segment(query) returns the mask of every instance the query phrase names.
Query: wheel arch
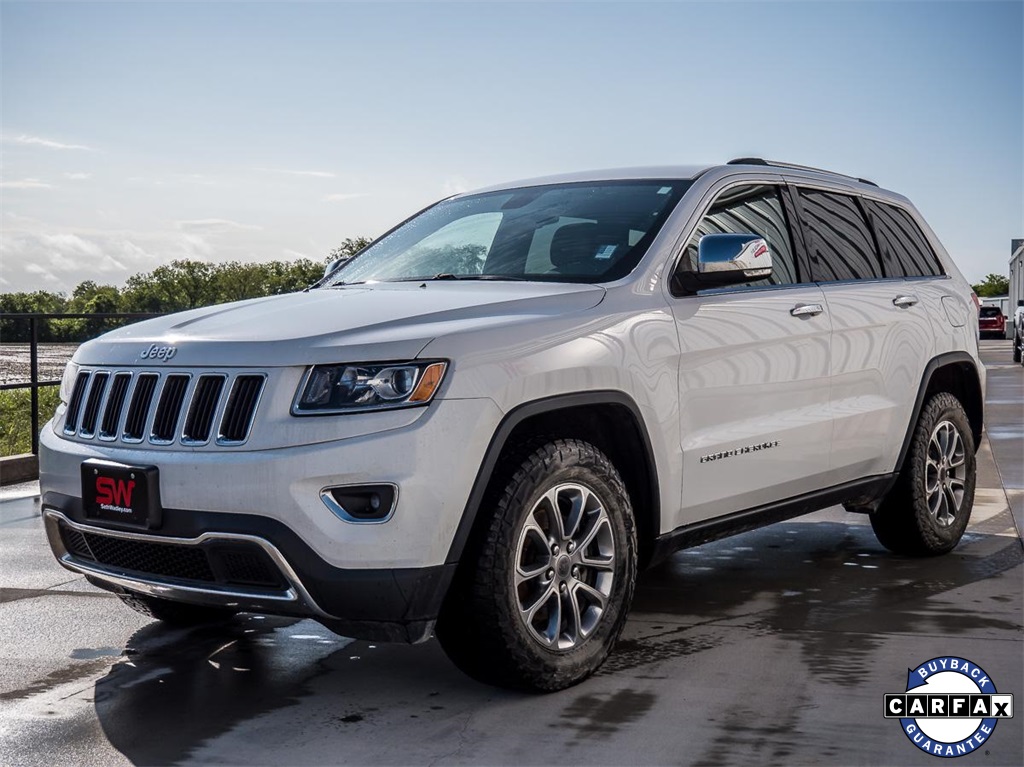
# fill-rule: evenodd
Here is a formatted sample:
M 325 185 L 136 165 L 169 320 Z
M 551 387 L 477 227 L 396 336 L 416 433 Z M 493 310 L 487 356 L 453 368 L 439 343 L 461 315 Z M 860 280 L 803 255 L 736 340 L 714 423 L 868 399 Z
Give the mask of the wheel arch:
M 630 495 L 637 527 L 641 567 L 649 560 L 660 526 L 660 493 L 653 447 L 644 421 L 634 400 L 622 391 L 609 390 L 558 395 L 525 403 L 510 411 L 497 427 L 486 450 L 446 559 L 449 564 L 458 563 L 467 545 L 484 520 L 479 510 L 500 460 L 513 447 L 532 437 L 577 438 L 591 443 L 607 455 L 621 475 Z
M 938 356 L 930 360 L 924 371 L 905 436 L 895 468 L 897 473 L 901 470 L 910 447 L 916 425 L 924 405 L 931 396 L 940 392 L 948 392 L 957 398 L 964 407 L 971 427 L 975 450 L 979 449 L 984 423 L 984 397 L 975 359 L 965 352 L 950 352 Z

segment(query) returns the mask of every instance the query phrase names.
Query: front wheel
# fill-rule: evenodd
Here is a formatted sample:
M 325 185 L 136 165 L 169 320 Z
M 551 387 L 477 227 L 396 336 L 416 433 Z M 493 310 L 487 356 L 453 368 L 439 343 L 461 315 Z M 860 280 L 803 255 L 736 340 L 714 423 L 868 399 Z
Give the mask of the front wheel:
M 499 465 L 496 479 L 479 513 L 489 515 L 460 570 L 439 621 L 437 635 L 447 654 L 460 669 L 480 681 L 506 687 L 543 691 L 561 690 L 585 679 L 603 663 L 622 630 L 633 594 L 637 563 L 636 535 L 630 499 L 618 472 L 605 455 L 591 444 L 578 440 L 556 440 L 531 450 L 515 452 Z
M 1013 362 L 1022 363 L 1022 343 L 1024 343 L 1024 339 L 1022 339 L 1015 333 L 1013 341 L 1012 358 Z
M 914 432 L 911 444 L 896 484 L 869 519 L 880 543 L 895 553 L 919 556 L 937 555 L 949 552 L 958 544 L 967 526 L 972 509 L 976 482 L 976 459 L 974 442 L 969 422 L 961 403 L 949 393 L 940 393 L 933 396 L 923 408 Z

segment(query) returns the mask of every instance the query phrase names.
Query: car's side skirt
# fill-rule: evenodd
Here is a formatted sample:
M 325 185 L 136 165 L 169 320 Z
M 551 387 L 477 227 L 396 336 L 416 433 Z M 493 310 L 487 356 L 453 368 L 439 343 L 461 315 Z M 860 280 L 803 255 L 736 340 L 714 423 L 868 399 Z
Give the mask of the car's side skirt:
M 844 502 L 871 500 L 884 494 L 895 478 L 891 473 L 861 479 L 776 502 L 683 526 L 659 536 L 656 541 L 651 563 L 655 564 L 677 551 L 807 514 Z

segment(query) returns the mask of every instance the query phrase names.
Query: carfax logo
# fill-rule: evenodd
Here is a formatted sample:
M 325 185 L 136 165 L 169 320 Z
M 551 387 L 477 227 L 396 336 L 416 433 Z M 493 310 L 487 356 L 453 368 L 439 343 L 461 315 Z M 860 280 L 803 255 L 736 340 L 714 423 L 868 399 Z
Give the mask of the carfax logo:
M 1011 718 L 1013 714 L 1013 695 L 998 694 L 994 683 L 981 667 L 969 660 L 957 657 L 937 657 L 908 670 L 907 687 L 904 693 L 884 695 L 885 719 L 898 718 L 905 734 L 917 748 L 934 756 L 949 758 L 966 755 L 978 749 L 992 734 L 999 719 Z

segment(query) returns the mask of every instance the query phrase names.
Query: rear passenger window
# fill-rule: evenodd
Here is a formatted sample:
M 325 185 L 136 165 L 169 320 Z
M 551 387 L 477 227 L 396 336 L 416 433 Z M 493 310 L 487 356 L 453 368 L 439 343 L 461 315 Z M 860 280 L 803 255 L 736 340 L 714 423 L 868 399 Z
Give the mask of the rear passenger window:
M 683 267 L 685 271 L 696 272 L 699 239 L 707 234 L 722 233 L 756 234 L 764 238 L 768 244 L 773 258 L 773 272 L 771 278 L 729 287 L 734 289 L 783 284 L 792 284 L 798 282 L 792 244 L 780 196 L 776 187 L 768 185 L 758 185 L 729 189 L 720 195 L 699 223 L 686 248 Z
M 855 198 L 844 195 L 800 188 L 799 193 L 803 211 L 802 219 L 813 278 L 816 282 L 881 278 L 883 275 L 870 228 Z
M 883 267 L 887 277 L 912 277 L 941 275 L 943 272 L 934 253 L 920 229 L 908 212 L 900 208 L 887 204 L 865 199 L 863 203 L 875 232 L 883 261 Z

